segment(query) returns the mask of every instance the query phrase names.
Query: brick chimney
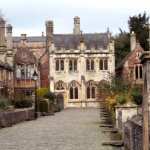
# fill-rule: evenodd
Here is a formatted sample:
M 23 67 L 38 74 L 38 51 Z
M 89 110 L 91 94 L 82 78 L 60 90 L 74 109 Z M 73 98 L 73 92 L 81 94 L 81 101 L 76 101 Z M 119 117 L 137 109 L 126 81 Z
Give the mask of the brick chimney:
M 81 30 L 80 32 L 80 19 L 77 15 L 75 18 L 74 16 L 74 26 L 73 33 L 76 34 L 80 34 Z
M 13 25 L 9 24 L 7 26 L 7 47 L 8 49 L 12 49 L 13 47 L 12 34 L 12 26 Z
M 133 30 L 130 35 L 130 48 L 132 52 L 135 48 L 136 46 L 136 35 Z
M 5 35 L 5 26 L 6 22 L 1 16 L 0 19 L 0 47 L 6 46 Z

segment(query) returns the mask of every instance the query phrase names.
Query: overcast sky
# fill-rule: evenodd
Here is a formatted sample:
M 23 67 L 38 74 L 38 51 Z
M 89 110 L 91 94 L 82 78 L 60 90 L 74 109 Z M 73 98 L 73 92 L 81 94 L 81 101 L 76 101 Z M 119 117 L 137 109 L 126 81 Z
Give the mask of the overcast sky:
M 81 20 L 81 29 L 84 33 L 87 32 L 105 32 L 109 26 L 111 32 L 114 34 L 118 32 L 118 28 L 123 28 L 121 29 L 127 30 L 128 26 L 127 21 L 129 17 L 139 13 L 146 11 L 149 16 L 150 14 L 150 0 L 0 0 L 0 8 L 5 17 L 9 23 L 13 24 L 13 35 L 19 35 L 22 33 L 26 33 L 31 36 L 32 35 L 41 35 L 41 31 L 45 31 L 45 20 L 53 20 L 55 25 L 54 32 L 57 33 L 71 33 L 73 29 L 73 16 L 80 16 Z

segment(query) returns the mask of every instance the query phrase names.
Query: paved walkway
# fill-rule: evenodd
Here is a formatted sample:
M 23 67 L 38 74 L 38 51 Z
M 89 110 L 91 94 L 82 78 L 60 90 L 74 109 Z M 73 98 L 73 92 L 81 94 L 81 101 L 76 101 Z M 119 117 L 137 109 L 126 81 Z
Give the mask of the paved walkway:
M 67 109 L 59 113 L 57 113 L 53 116 L 43 117 L 35 121 L 32 121 L 21 123 L 9 128 L 0 129 L 0 150 L 113 150 L 110 148 L 106 147 L 102 147 L 101 143 L 102 141 L 106 141 L 106 135 L 104 135 L 99 127 L 99 110 L 97 109 Z

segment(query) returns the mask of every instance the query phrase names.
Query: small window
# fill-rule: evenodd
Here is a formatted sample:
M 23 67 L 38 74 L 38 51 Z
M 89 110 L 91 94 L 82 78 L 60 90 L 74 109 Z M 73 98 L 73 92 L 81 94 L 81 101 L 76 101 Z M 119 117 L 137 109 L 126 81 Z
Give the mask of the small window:
M 86 62 L 86 70 L 89 71 L 94 71 L 95 67 L 94 66 L 94 60 L 92 59 L 87 59 Z
M 106 58 L 101 58 L 99 62 L 99 69 L 102 70 L 108 70 L 108 59 Z
M 72 72 L 77 71 L 77 60 L 75 59 L 71 59 L 73 60 L 69 60 L 69 71 L 74 71 Z
M 56 71 L 59 71 L 59 60 L 56 60 Z
M 142 65 L 139 64 L 135 66 L 135 79 L 142 79 L 143 77 L 143 70 Z
M 56 59 L 56 64 L 55 65 L 56 71 L 63 71 L 64 69 L 64 60 L 62 59 Z

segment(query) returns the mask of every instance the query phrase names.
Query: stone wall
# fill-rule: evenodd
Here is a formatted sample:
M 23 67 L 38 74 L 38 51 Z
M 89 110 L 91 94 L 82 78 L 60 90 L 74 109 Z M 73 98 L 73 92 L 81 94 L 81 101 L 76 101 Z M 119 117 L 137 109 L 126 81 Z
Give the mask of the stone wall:
M 123 129 L 123 126 L 125 122 L 129 119 L 133 117 L 133 116 L 138 114 L 138 107 L 135 105 L 125 105 L 123 106 L 117 106 L 115 111 L 116 115 L 116 127 L 121 130 Z
M 138 115 L 138 116 L 131 117 L 133 118 L 129 120 L 125 123 L 124 128 L 124 150 L 142 150 L 142 116 Z
M 32 120 L 34 119 L 34 111 L 31 107 L 30 109 L 20 109 L 22 110 L 18 109 L 13 111 L 6 111 L 0 112 L 0 128 L 5 127 L 7 127 L 12 126 L 12 125 L 23 121 Z

